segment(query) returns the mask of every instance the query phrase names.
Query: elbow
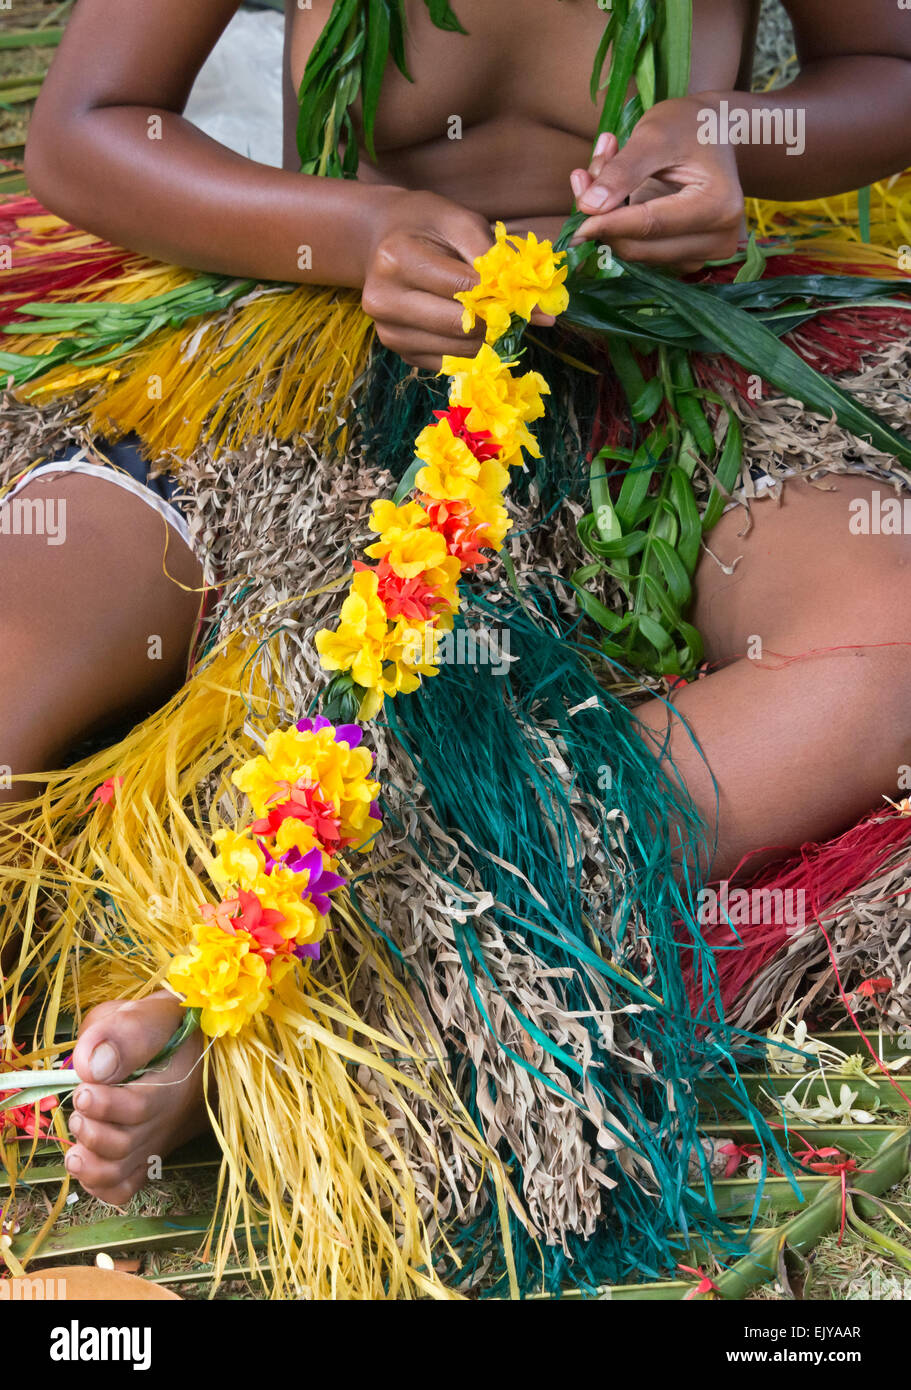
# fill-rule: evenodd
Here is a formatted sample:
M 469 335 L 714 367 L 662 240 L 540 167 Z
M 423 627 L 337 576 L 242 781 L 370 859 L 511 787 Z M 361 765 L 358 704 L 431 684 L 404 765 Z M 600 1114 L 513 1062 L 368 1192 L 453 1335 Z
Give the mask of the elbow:
M 91 182 L 80 177 L 84 159 L 80 158 L 77 135 L 78 116 L 64 116 L 45 105 L 44 109 L 39 98 L 30 126 L 24 154 L 24 171 L 29 192 L 50 212 L 71 223 L 84 226 L 91 215 L 88 200 L 91 196 Z

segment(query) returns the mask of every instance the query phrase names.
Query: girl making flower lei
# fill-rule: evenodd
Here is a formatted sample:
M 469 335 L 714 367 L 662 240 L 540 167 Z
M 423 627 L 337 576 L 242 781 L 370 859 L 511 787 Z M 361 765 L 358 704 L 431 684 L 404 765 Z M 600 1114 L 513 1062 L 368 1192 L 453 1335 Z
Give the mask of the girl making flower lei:
M 690 94 L 655 104 L 624 145 L 602 133 L 587 80 L 605 17 L 594 0 L 459 0 L 460 33 L 435 23 L 425 3 L 407 5 L 409 81 L 390 64 L 368 140 L 359 126 L 357 178 L 325 179 L 292 167 L 273 171 L 228 152 L 187 124 L 181 113 L 197 71 L 236 8 L 236 0 L 152 0 L 127 10 L 116 0 L 81 0 L 37 107 L 26 156 L 30 188 L 50 209 L 122 246 L 186 266 L 243 277 L 356 287 L 384 345 L 416 367 L 451 379 L 449 404 L 417 439 L 413 493 L 375 503 L 367 564 L 360 560 L 338 623 L 316 639 L 325 670 L 349 678 L 361 723 L 434 672 L 434 641 L 451 626 L 462 572 L 494 560 L 510 525 L 505 500 L 511 470 L 539 451 L 528 425 L 544 414 L 547 383 L 511 355 L 518 320 L 546 329 L 565 308 L 565 266 L 550 251 L 572 199 L 586 216 L 575 239 L 601 241 L 626 261 L 690 271 L 733 255 L 743 235 L 743 195 L 783 199 L 834 195 L 903 169 L 911 160 L 906 112 L 911 72 L 911 27 L 894 5 L 833 8 L 822 0 L 789 0 L 804 73 L 774 101 L 806 114 L 806 152 L 796 160 L 783 145 L 703 144 L 699 114 L 728 102 L 752 110 L 771 100 L 747 90 L 755 14 L 750 0 L 694 0 Z M 670 753 L 705 822 L 719 824 L 713 875 L 724 878 L 757 845 L 796 845 L 837 833 L 874 804 L 904 758 L 909 605 L 902 601 L 909 554 L 907 537 L 858 536 L 846 547 L 848 501 L 874 487 L 858 477 L 821 491 L 789 481 L 781 507 L 756 506 L 748 537 L 733 512 L 719 522 L 708 554 L 698 564 L 691 615 L 716 673 L 683 689 L 676 704 L 702 749 L 674 722 Z M 135 1004 L 110 1000 L 85 1018 L 72 1061 L 79 1076 L 67 1169 L 89 1193 L 122 1204 L 141 1185 L 148 1153 L 165 1153 L 204 1124 L 199 1033 L 183 1041 L 153 1085 L 124 1084 L 169 1042 L 188 1007 L 200 1011 L 203 1034 L 233 1033 L 280 992 L 282 976 L 317 955 L 332 891 L 343 882 L 337 854 L 368 847 L 379 823 L 371 758 L 354 723 L 316 718 L 270 735 L 263 752 L 233 777 L 252 807 L 249 822 L 219 833 L 213 877 L 225 897 L 205 906 L 188 951 L 173 963 L 167 990 Z M 158 521 L 145 500 L 97 467 L 55 474 L 70 517 L 67 545 L 52 549 L 25 538 L 0 552 L 9 673 L 0 696 L 5 761 L 16 771 L 50 767 L 87 732 L 155 707 L 179 681 L 193 634 L 202 573 L 169 498 L 154 503 L 173 525 L 168 577 L 161 572 Z M 296 90 L 334 6 L 325 0 L 303 10 L 288 0 L 288 88 Z M 757 630 L 769 648 L 784 653 L 865 643 L 865 659 L 796 664 L 773 681 L 742 653 Z M 637 709 L 642 724 L 665 737 L 668 706 L 656 698 Z M 162 633 L 166 658 L 151 686 L 145 633 Z M 163 139 L 146 139 L 150 117 L 160 117 Z M 306 270 L 298 268 L 302 240 L 313 252 Z M 21 491 L 41 495 L 37 475 Z

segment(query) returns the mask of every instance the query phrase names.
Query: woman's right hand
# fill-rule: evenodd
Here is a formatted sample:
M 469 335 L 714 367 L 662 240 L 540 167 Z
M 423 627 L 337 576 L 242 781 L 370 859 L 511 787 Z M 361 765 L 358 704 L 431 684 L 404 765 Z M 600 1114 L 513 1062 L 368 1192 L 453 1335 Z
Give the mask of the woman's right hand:
M 375 321 L 380 341 L 417 368 L 439 372 L 443 355 L 475 356 L 485 328 L 480 322 L 470 334 L 463 333 L 461 325 L 462 308 L 452 297 L 477 285 L 479 277 L 472 262 L 489 249 L 494 240 L 487 219 L 446 198 L 431 193 L 396 190 L 380 206 L 377 230 L 370 247 L 362 297 L 363 310 Z

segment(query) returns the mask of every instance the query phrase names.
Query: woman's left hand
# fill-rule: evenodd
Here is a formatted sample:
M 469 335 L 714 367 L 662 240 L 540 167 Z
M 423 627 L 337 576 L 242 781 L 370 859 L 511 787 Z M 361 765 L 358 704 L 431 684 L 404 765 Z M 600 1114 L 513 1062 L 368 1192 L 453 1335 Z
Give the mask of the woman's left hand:
M 743 197 L 734 150 L 730 145 L 704 144 L 697 139 L 701 112 L 715 100 L 708 93 L 659 103 L 641 118 L 622 151 L 613 135 L 600 136 L 589 170 L 575 169 L 570 180 L 579 210 L 590 214 L 574 241 L 596 240 L 608 243 L 622 259 L 675 266 L 684 271 L 697 271 L 709 260 L 723 260 L 734 254 L 745 231 Z

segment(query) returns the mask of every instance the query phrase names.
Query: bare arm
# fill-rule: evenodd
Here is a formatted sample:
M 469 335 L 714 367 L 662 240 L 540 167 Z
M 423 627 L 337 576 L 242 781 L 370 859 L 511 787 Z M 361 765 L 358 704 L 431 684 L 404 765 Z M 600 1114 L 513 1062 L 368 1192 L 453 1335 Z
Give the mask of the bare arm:
M 198 71 L 240 2 L 233 0 L 80 0 L 36 107 L 26 153 L 29 186 L 52 210 L 116 243 L 195 268 L 252 277 L 363 286 L 372 228 L 379 210 L 399 190 L 309 177 L 260 165 L 226 149 L 193 127 L 181 114 Z M 311 247 L 311 269 L 306 269 L 302 246 Z
M 900 171 L 911 164 L 911 10 L 899 8 L 895 0 L 851 0 L 850 4 L 831 0 L 783 0 L 793 22 L 801 73 L 786 88 L 762 94 L 734 92 L 716 94 L 738 108 L 804 111 L 806 146 L 801 156 L 789 156 L 780 144 L 763 143 L 738 145 L 735 154 L 744 194 L 778 200 L 809 199 L 849 191 Z

